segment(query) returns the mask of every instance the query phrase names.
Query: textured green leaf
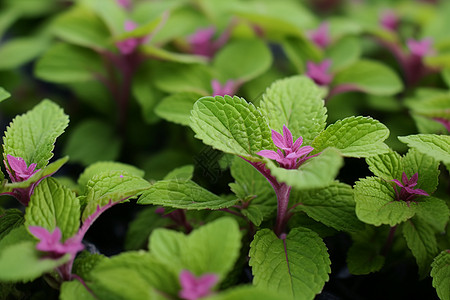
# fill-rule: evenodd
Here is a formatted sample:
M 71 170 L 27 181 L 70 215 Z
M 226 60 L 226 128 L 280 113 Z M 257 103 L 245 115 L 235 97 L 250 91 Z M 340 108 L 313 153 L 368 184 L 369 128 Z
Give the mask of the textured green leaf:
M 353 189 L 348 185 L 343 183 L 335 182 L 330 185 L 330 186 L 320 189 L 305 191 L 298 191 L 294 190 L 291 192 L 290 201 L 296 205 L 296 210 L 303 211 L 310 217 L 317 221 L 322 223 L 335 229 L 350 232 L 361 230 L 363 224 L 358 219 L 355 214 L 355 202 L 353 198 Z
M 416 204 L 418 204 L 416 212 L 416 216 L 420 219 L 424 220 L 428 224 L 435 228 L 436 231 L 441 233 L 445 231 L 445 227 L 449 220 L 450 211 L 445 201 L 437 198 L 431 197 L 425 197 L 420 201 Z
M 83 194 L 86 186 L 90 179 L 91 179 L 96 175 L 103 172 L 110 171 L 124 171 L 130 174 L 135 175 L 139 177 L 144 177 L 145 173 L 144 171 L 136 167 L 131 165 L 118 162 L 110 161 L 102 161 L 93 164 L 86 168 L 83 172 L 79 177 L 77 182 Z
M 253 284 L 259 287 L 267 288 L 278 293 L 289 295 L 296 299 L 313 299 L 315 294 L 319 293 L 328 279 L 328 273 L 331 272 L 329 259 L 326 246 L 318 235 L 314 232 L 305 228 L 295 228 L 287 235 L 286 239 L 280 239 L 270 230 L 264 229 L 257 232 L 250 246 L 250 264 L 254 276 L 253 280 Z
M 90 273 L 93 268 L 106 258 L 106 257 L 101 254 L 95 253 L 90 253 L 86 250 L 77 255 L 76 259 L 75 259 L 73 264 L 72 273 L 77 275 L 84 279 L 86 281 L 90 281 L 91 279 Z
M 153 232 L 150 238 L 150 244 L 149 248 L 151 253 L 162 262 L 169 266 L 178 274 L 184 269 L 188 269 L 196 275 L 199 276 L 206 273 L 216 273 L 222 280 L 233 267 L 239 255 L 241 235 L 237 222 L 229 217 L 225 217 L 214 221 L 198 228 L 186 236 L 178 232 L 171 231 L 166 229 L 158 229 Z
M 94 283 L 100 285 L 101 288 L 106 290 L 111 294 L 108 298 L 128 300 L 153 299 L 153 295 L 156 290 L 171 296 L 175 297 L 179 288 L 178 275 L 167 268 L 167 266 L 160 262 L 152 255 L 143 251 L 136 252 L 130 251 L 102 261 L 94 268 L 91 274 L 93 278 Z M 95 286 L 93 286 L 94 294 L 96 291 Z
M 27 241 L 8 246 L 0 252 L 0 281 L 30 281 L 35 279 L 61 265 L 67 262 L 70 258 L 69 254 L 58 259 L 41 258 L 39 253 L 35 248 L 35 243 Z
M 335 86 L 343 84 L 355 86 L 355 87 L 364 92 L 377 95 L 392 95 L 400 92 L 403 88 L 402 82 L 395 72 L 386 66 L 378 62 L 369 60 L 359 60 L 337 73 L 332 83 Z
M 33 226 L 39 226 L 44 228 L 51 232 L 57 227 L 61 228 L 62 235 L 64 240 L 75 235 L 79 228 L 80 224 L 79 220 L 80 214 L 80 204 L 75 194 L 69 189 L 61 185 L 54 178 L 46 178 L 35 188 L 34 192 L 30 198 L 29 204 L 26 210 L 25 223 L 26 227 Z
M 402 157 L 395 151 L 389 150 L 389 152 L 382 154 L 377 155 L 366 158 L 366 161 L 369 167 L 373 174 L 385 180 L 400 179 L 404 170 Z
M 272 56 L 270 51 L 266 44 L 260 39 L 243 39 L 241 40 L 234 40 L 226 44 L 214 57 L 212 64 L 220 79 L 224 81 L 230 79 L 244 81 L 250 80 L 260 75 L 270 68 L 272 61 Z M 251 55 L 242 55 L 242 53 L 251 53 Z
M 98 299 L 92 295 L 83 285 L 80 281 L 76 280 L 71 280 L 73 281 L 65 281 L 61 286 L 59 298 L 61 300 L 75 300 L 80 299 L 89 300 L 93 300 Z
M 87 204 L 83 212 L 82 217 L 83 222 L 88 217 L 95 212 L 98 206 L 103 207 L 111 201 L 113 203 L 135 197 L 139 195 L 150 187 L 150 184 L 145 180 L 138 176 L 122 171 L 106 171 L 96 175 L 89 180 L 86 191 L 86 202 Z
M 425 97 L 421 97 L 414 101 L 409 101 L 405 103 L 414 113 L 418 115 L 423 116 L 430 118 L 450 118 L 450 113 L 449 109 L 450 105 L 450 94 L 447 92 L 441 93 L 423 98 Z
M 67 116 L 59 106 L 48 100 L 44 100 L 30 111 L 25 114 L 16 117 L 7 128 L 3 141 L 4 158 L 8 154 L 16 157 L 20 157 L 24 159 L 27 164 L 36 163 L 38 169 L 42 168 L 47 165 L 49 160 L 52 158 L 54 145 L 56 138 L 62 134 L 67 126 L 69 121 Z
M 282 79 L 275 82 L 267 89 L 263 96 L 263 101 L 261 102 L 260 109 L 262 113 L 268 121 L 270 128 L 275 130 L 281 133 L 284 124 L 288 127 L 295 138 L 302 136 L 305 144 L 309 145 L 312 141 L 325 127 L 327 117 L 321 90 L 315 85 L 313 81 L 304 76 L 297 76 L 284 79 Z
M 383 142 L 389 135 L 389 131 L 386 126 L 374 119 L 360 116 L 358 117 L 350 117 L 339 121 L 329 126 L 316 137 L 311 145 L 315 148 L 314 153 L 317 153 L 328 147 L 336 147 L 344 156 L 353 157 L 366 157 L 387 152 L 389 148 Z
M 419 267 L 419 273 L 422 278 L 429 274 L 430 268 L 431 263 L 433 259 L 438 253 L 437 241 L 436 240 L 433 228 L 431 226 L 417 218 L 412 218 L 407 220 L 403 226 L 403 236 L 405 237 L 407 244 L 415 258 Z
M 1 102 L 7 99 L 11 96 L 9 92 L 7 92 L 4 88 L 0 87 L 0 102 Z
M 414 149 L 410 149 L 403 159 L 404 170 L 409 179 L 410 177 L 416 173 L 418 173 L 418 180 L 417 185 L 413 188 L 418 188 L 424 190 L 430 194 L 436 190 L 438 184 L 439 170 L 439 162 L 432 157 L 428 155 L 421 153 Z M 401 176 L 396 179 L 401 179 Z
M 352 36 L 348 36 L 338 40 L 337 42 L 331 45 L 327 50 L 325 57 L 331 59 L 332 62 L 331 69 L 332 72 L 337 72 L 351 65 L 357 61 L 361 55 L 361 48 L 360 43 L 357 37 Z
M 224 152 L 239 155 L 251 159 L 259 150 L 274 149 L 273 143 L 271 139 L 271 132 L 266 121 L 259 111 L 250 103 L 246 102 L 244 98 L 225 96 L 226 97 L 217 96 L 215 97 L 205 97 L 198 100 L 194 105 L 191 117 L 191 127 L 196 134 L 197 138 L 201 139 L 204 143 Z
M 395 201 L 395 192 L 391 184 L 379 178 L 373 177 L 367 177 L 356 182 L 354 192 L 356 204 L 356 214 L 360 220 L 366 223 L 378 226 L 382 224 L 388 224 L 392 226 L 396 225 L 409 219 L 414 216 L 417 207 L 416 203 L 412 202 L 408 204 L 403 201 Z
M 39 55 L 45 50 L 47 49 L 49 42 L 49 38 L 45 36 L 40 35 L 30 37 L 18 38 L 10 40 L 2 44 L 0 48 L 0 57 L 4 58 L 0 62 L 0 70 L 5 70 L 18 68 L 25 64 L 29 62 Z
M 433 279 L 433 287 L 435 287 L 438 295 L 441 300 L 450 300 L 450 250 L 445 250 L 440 253 L 433 261 L 432 266 L 431 275 Z
M 112 126 L 99 120 L 92 119 L 90 120 L 85 120 L 72 129 L 68 140 L 65 145 L 64 152 L 65 154 L 70 156 L 72 162 L 78 162 L 86 166 L 99 161 L 114 160 L 118 158 L 121 145 L 121 141 L 116 132 Z
M 38 61 L 35 66 L 35 75 L 39 78 L 48 81 L 58 83 L 68 83 L 90 81 L 98 78 L 98 75 L 104 76 L 104 67 L 101 59 L 99 55 L 91 50 L 69 44 L 64 44 L 56 44 L 49 48 Z
M 414 148 L 418 151 L 427 155 L 431 156 L 440 161 L 442 161 L 447 164 L 450 163 L 450 136 L 446 135 L 424 134 L 417 134 L 419 135 L 414 135 L 399 137 L 398 138 L 401 142 L 406 143 L 409 147 Z
M 192 179 L 194 171 L 194 166 L 192 165 L 187 165 L 180 167 L 173 170 L 167 174 L 164 178 L 164 180 L 176 180 L 174 179 L 183 180 L 188 180 Z
M 171 220 L 163 217 L 155 212 L 156 207 L 146 207 L 145 209 L 141 210 L 129 225 L 125 239 L 125 244 L 124 246 L 126 250 L 136 250 L 146 248 L 148 239 L 153 230 L 157 228 L 164 227 L 172 222 Z
M 16 209 L 8 209 L 0 213 L 0 240 L 6 236 L 10 231 L 20 226 L 24 223 L 24 218 L 23 214 L 20 210 Z
M 252 300 L 286 300 L 291 299 L 290 297 L 268 290 L 258 287 L 247 285 L 249 286 L 241 286 L 243 285 L 237 287 L 229 289 L 218 294 L 205 298 L 205 300 L 235 300 L 239 299 Z
M 99 50 L 108 46 L 108 41 L 110 34 L 108 29 L 99 17 L 91 10 L 85 7 L 79 5 L 75 6 L 61 14 L 53 21 L 51 29 L 54 34 L 60 39 L 73 44 Z
M 190 124 L 190 119 L 191 111 L 195 102 L 203 95 L 193 92 L 183 92 L 181 93 L 173 94 L 166 97 L 157 105 L 155 109 L 155 113 L 160 117 L 171 122 L 187 126 Z
M 175 208 L 200 210 L 203 209 L 219 209 L 232 206 L 236 203 L 236 200 L 229 200 L 218 196 L 208 191 L 190 180 L 167 180 L 159 181 L 154 184 L 146 191 L 142 195 L 137 202 L 139 204 L 149 204 L 166 206 Z
M 275 176 L 278 181 L 283 182 L 292 187 L 299 190 L 321 188 L 332 184 L 340 168 L 343 164 L 343 160 L 338 151 L 332 148 L 328 148 L 321 152 L 321 154 L 307 161 L 297 169 L 286 169 L 278 167 L 272 161 L 268 161 L 266 165 L 270 170 L 272 175 Z
M 384 264 L 385 258 L 381 253 L 386 240 L 386 236 L 382 235 L 380 230 L 371 226 L 366 226 L 365 230 L 360 231 L 356 234 L 352 234 L 353 240 L 354 241 L 347 254 L 347 265 L 351 274 L 360 275 L 372 273 L 380 270 Z

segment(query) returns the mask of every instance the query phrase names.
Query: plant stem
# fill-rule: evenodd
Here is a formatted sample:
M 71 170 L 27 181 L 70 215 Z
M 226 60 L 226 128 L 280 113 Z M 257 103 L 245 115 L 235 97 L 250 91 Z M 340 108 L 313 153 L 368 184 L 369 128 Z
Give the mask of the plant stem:
M 391 226 L 388 237 L 384 246 L 381 252 L 382 257 L 383 256 L 386 256 L 390 249 L 392 245 L 394 238 L 395 233 L 397 228 L 397 225 L 396 225 L 392 227 Z

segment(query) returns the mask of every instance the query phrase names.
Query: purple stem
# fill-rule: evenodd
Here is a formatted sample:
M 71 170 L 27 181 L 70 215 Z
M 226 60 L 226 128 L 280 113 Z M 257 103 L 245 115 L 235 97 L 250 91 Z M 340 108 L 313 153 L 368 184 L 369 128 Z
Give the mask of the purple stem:
M 98 299 L 97 297 L 91 289 L 90 289 L 82 278 L 75 274 L 73 274 L 72 277 L 80 282 L 91 295 L 96 299 Z
M 397 225 L 396 225 L 392 227 L 391 226 L 388 237 L 384 246 L 381 252 L 381 255 L 386 256 L 390 249 L 392 245 L 394 237 L 397 227 Z

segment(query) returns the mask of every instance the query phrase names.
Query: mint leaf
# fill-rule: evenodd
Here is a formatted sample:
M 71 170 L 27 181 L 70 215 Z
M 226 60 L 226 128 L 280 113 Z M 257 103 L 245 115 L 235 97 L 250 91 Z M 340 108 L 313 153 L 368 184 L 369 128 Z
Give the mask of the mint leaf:
M 296 207 L 295 211 L 304 211 L 307 215 L 315 220 L 333 228 L 337 230 L 342 230 L 348 232 L 354 232 L 362 229 L 363 224 L 358 219 L 355 214 L 355 202 L 353 198 L 353 189 L 348 185 L 343 183 L 335 182 L 325 188 L 305 191 L 300 191 L 292 190 L 290 199 L 291 199 Z
M 369 60 L 359 60 L 337 73 L 332 83 L 334 86 L 342 84 L 354 86 L 364 92 L 377 95 L 392 95 L 402 91 L 403 85 L 399 77 L 388 67 L 378 62 Z
M 449 220 L 450 211 L 445 201 L 437 198 L 431 197 L 426 197 L 417 203 L 416 215 L 419 219 L 424 220 L 427 224 L 432 226 L 436 231 L 441 233 L 445 231 L 445 227 Z
M 272 61 L 272 56 L 270 50 L 261 39 L 244 39 L 240 40 L 234 40 L 226 44 L 215 56 L 212 63 L 213 67 L 222 80 L 225 81 L 229 79 L 233 79 L 243 81 L 248 81 L 263 73 L 270 68 Z M 251 53 L 251 56 L 242 56 L 242 53 Z
M 353 64 L 358 60 L 361 55 L 361 47 L 358 38 L 351 36 L 345 36 L 334 43 L 328 48 L 326 52 L 325 57 L 331 59 L 332 63 L 331 67 L 331 71 L 336 72 L 345 68 Z M 333 27 L 333 25 L 330 26 Z
M 2 102 L 2 101 L 7 99 L 11 96 L 9 92 L 7 92 L 4 88 L 0 87 L 0 102 Z
M 321 291 L 325 283 L 328 279 L 328 273 L 331 272 L 329 259 L 326 246 L 318 235 L 314 232 L 305 228 L 294 228 L 287 236 L 285 240 L 279 239 L 270 229 L 263 229 L 257 232 L 250 246 L 250 264 L 254 276 L 253 283 L 255 286 L 266 288 L 279 293 L 288 295 L 296 299 L 312 299 L 315 295 Z
M 228 200 L 218 196 L 208 191 L 190 180 L 167 180 L 159 181 L 154 184 L 146 191 L 142 195 L 137 202 L 139 204 L 149 204 L 166 206 L 175 208 L 200 210 L 203 209 L 218 209 L 233 206 L 236 202 L 236 200 Z
M 439 170 L 439 162 L 430 156 L 417 151 L 414 149 L 410 149 L 403 159 L 404 170 L 409 179 L 413 174 L 418 173 L 419 175 L 416 188 L 422 189 L 431 194 L 436 190 L 438 184 Z M 400 179 L 401 177 L 396 178 Z
M 78 124 L 70 133 L 69 138 L 64 148 L 64 153 L 70 157 L 72 162 L 78 162 L 86 166 L 99 161 L 114 160 L 118 158 L 122 142 L 116 134 L 115 130 L 108 124 L 99 120 L 92 119 L 90 120 L 85 120 Z
M 59 299 L 62 300 L 76 300 L 78 299 L 93 300 L 97 299 L 86 289 L 80 281 L 76 280 L 71 280 L 73 281 L 66 281 L 61 284 Z
M 167 174 L 164 178 L 164 180 L 170 180 L 174 179 L 181 180 L 188 180 L 192 179 L 194 171 L 194 166 L 192 165 L 187 165 L 180 167 L 173 170 Z
M 80 204 L 75 194 L 69 189 L 61 185 L 54 178 L 46 178 L 36 187 L 33 194 L 31 195 L 29 204 L 26 210 L 25 223 L 26 227 L 33 226 L 39 226 L 44 228 L 51 232 L 57 227 L 60 228 L 63 236 L 62 239 L 64 240 L 75 235 L 79 228 L 80 224 L 79 220 L 80 214 Z
M 275 176 L 278 181 L 283 182 L 296 189 L 309 189 L 322 188 L 332 184 L 340 168 L 343 164 L 343 160 L 338 151 L 332 148 L 327 148 L 319 155 L 309 160 L 302 165 L 301 165 L 299 169 L 286 169 L 276 166 L 274 162 L 270 161 L 266 162 L 266 167 L 270 169 L 272 175 Z
M 35 36 L 11 39 L 7 41 L 3 42 L 0 48 L 0 57 L 9 58 L 7 59 L 3 59 L 0 63 L 0 70 L 9 70 L 13 69 L 18 68 L 31 61 L 41 54 L 44 51 L 48 48 L 49 44 L 49 38 L 43 34 Z
M 441 300 L 446 300 L 450 299 L 450 250 L 445 250 L 440 253 L 434 260 L 432 264 L 431 276 L 433 279 L 433 287 L 435 287 L 438 295 Z
M 100 254 L 96 253 L 89 253 L 88 251 L 84 251 L 80 253 L 79 253 L 74 261 L 72 271 L 72 273 L 77 275 L 84 279 L 86 281 L 90 281 L 91 279 L 90 273 L 92 269 L 105 259 L 107 259 L 106 257 Z
M 160 103 L 155 107 L 155 113 L 160 117 L 168 121 L 187 126 L 190 124 L 190 119 L 191 111 L 195 102 L 203 95 L 193 92 L 182 92 L 180 93 L 172 94 L 162 99 Z
M 160 119 L 155 113 L 155 109 L 157 105 L 160 101 L 165 95 L 165 93 L 156 88 L 149 80 L 149 79 L 153 80 L 152 75 L 152 61 L 148 60 L 142 63 L 141 63 L 137 71 L 133 77 L 132 85 L 131 89 L 132 94 L 140 106 L 142 115 L 145 121 L 150 124 L 154 123 Z
M 15 157 L 20 157 L 24 159 L 27 164 L 36 163 L 39 170 L 47 165 L 49 160 L 52 158 L 54 145 L 56 138 L 62 134 L 67 126 L 69 121 L 67 116 L 59 106 L 48 100 L 44 100 L 25 114 L 15 117 L 6 130 L 3 142 L 4 157 L 9 154 Z
M 144 171 L 136 167 L 131 165 L 118 162 L 110 161 L 102 161 L 93 164 L 87 167 L 79 177 L 77 182 L 83 194 L 87 184 L 94 176 L 103 172 L 110 171 L 124 171 L 130 174 L 135 175 L 139 177 L 143 177 L 146 173 Z
M 278 132 L 282 132 L 283 125 L 286 125 L 291 131 L 294 137 L 303 136 L 304 144 L 309 145 L 312 141 L 325 127 L 327 117 L 321 90 L 315 85 L 313 81 L 304 76 L 295 76 L 289 78 L 276 81 L 267 89 L 263 96 L 263 100 L 260 105 L 261 112 L 269 122 L 270 128 Z
M 403 201 L 395 201 L 395 193 L 391 184 L 379 178 L 373 177 L 367 177 L 356 182 L 354 192 L 356 204 L 356 215 L 363 222 L 377 226 L 384 224 L 388 224 L 392 226 L 396 225 L 409 219 L 414 216 L 417 207 L 416 203 L 412 202 L 408 204 Z
M 382 142 L 389 136 L 389 131 L 385 125 L 371 118 L 358 116 L 359 117 L 351 117 L 338 121 L 334 124 L 330 125 L 315 138 L 312 144 L 314 148 L 314 153 L 318 153 L 328 147 L 332 147 L 336 148 L 341 152 L 343 156 L 354 157 L 366 157 L 387 152 L 389 147 Z
M 426 134 L 418 134 L 414 135 L 399 137 L 398 138 L 401 142 L 406 143 L 409 147 L 414 148 L 418 151 L 422 153 L 433 157 L 437 160 L 442 161 L 446 164 L 450 163 L 450 136 L 446 135 Z
M 154 230 L 150 236 L 148 246 L 150 253 L 162 263 L 166 264 L 168 266 L 177 274 L 184 268 L 186 268 L 183 263 L 182 251 L 186 247 L 188 236 L 180 232 L 163 228 L 159 228 L 161 229 Z
M 395 151 L 389 150 L 389 152 L 382 154 L 377 155 L 366 158 L 366 162 L 369 166 L 370 171 L 376 176 L 388 181 L 394 179 L 401 179 L 402 174 L 404 170 L 402 157 Z
M 10 231 L 21 226 L 24 222 L 24 218 L 23 214 L 20 210 L 16 209 L 7 209 L 0 213 L 0 240 L 4 238 Z
M 201 139 L 204 143 L 224 152 L 242 156 L 250 159 L 255 156 L 261 150 L 266 150 L 275 149 L 271 137 L 271 132 L 266 121 L 259 111 L 250 103 L 246 102 L 244 98 L 225 96 L 226 97 L 217 96 L 215 97 L 205 97 L 198 100 L 194 105 L 191 115 L 191 127 L 196 134 L 197 138 Z
M 106 171 L 96 175 L 89 180 L 86 190 L 86 202 L 87 204 L 83 212 L 82 217 L 83 222 L 96 211 L 98 206 L 102 207 L 106 205 L 110 202 L 120 202 L 137 196 L 150 187 L 150 184 L 145 180 L 138 176 L 122 171 L 116 171 Z
M 423 279 L 429 272 L 431 263 L 433 259 L 438 253 L 437 241 L 435 237 L 433 228 L 431 226 L 417 218 L 411 218 L 404 223 L 402 232 L 406 240 L 407 244 L 415 258 L 419 267 L 419 273 Z

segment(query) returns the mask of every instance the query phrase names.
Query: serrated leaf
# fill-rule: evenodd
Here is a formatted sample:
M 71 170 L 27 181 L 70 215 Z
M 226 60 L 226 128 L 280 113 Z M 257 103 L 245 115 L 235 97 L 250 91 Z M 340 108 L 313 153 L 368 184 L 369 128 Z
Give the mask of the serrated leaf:
M 321 90 L 315 85 L 313 81 L 304 76 L 296 76 L 285 79 L 282 79 L 275 82 L 267 89 L 263 96 L 263 100 L 260 105 L 261 112 L 268 121 L 271 129 L 282 132 L 283 124 L 287 126 L 296 138 L 302 135 L 304 143 L 309 145 L 316 136 L 325 128 L 327 115 Z
M 422 153 L 433 157 L 438 160 L 442 161 L 447 164 L 450 163 L 450 136 L 446 135 L 426 134 L 417 134 L 419 135 L 414 135 L 399 137 L 398 138 L 401 142 L 406 143 L 409 147 L 414 148 L 418 151 Z
M 171 122 L 187 126 L 190 124 L 190 119 L 191 111 L 195 102 L 203 95 L 193 92 L 182 92 L 180 93 L 172 94 L 162 99 L 160 103 L 155 107 L 155 113 L 160 117 Z
M 349 232 L 354 232 L 362 229 L 363 224 L 358 219 L 355 214 L 355 202 L 353 198 L 353 189 L 348 185 L 343 183 L 335 182 L 325 188 L 306 191 L 291 191 L 290 201 L 296 206 L 296 210 L 305 212 L 310 217 L 319 222 L 338 230 Z
M 351 117 L 338 121 L 334 124 L 330 125 L 315 138 L 312 144 L 314 148 L 314 153 L 317 153 L 328 147 L 333 147 L 338 149 L 344 156 L 353 157 L 366 157 L 387 152 L 389 148 L 383 142 L 389 135 L 389 131 L 386 126 L 374 119 L 360 116 L 358 117 Z
M 212 64 L 220 79 L 224 81 L 230 79 L 244 81 L 248 81 L 258 76 L 266 71 L 272 65 L 272 56 L 269 49 L 261 39 L 244 39 L 240 40 L 234 40 L 226 44 L 214 57 Z M 248 56 L 243 56 L 242 53 L 252 53 Z
M 180 167 L 173 170 L 167 174 L 164 178 L 164 180 L 170 180 L 174 179 L 183 180 L 188 180 L 192 179 L 194 171 L 194 166 L 192 165 L 187 165 Z
M 167 266 L 160 262 L 152 255 L 143 251 L 136 252 L 130 251 L 116 256 L 110 259 L 106 259 L 99 263 L 93 270 L 91 275 L 95 284 L 93 288 L 95 294 L 96 290 L 95 285 L 99 285 L 103 289 L 105 289 L 112 294 L 109 298 L 128 300 L 153 299 L 154 290 L 167 294 L 174 297 L 176 296 L 179 289 L 178 275 L 171 271 Z
M 130 174 L 135 175 L 139 177 L 144 177 L 145 173 L 144 171 L 134 166 L 127 164 L 118 162 L 110 161 L 102 161 L 93 164 L 87 167 L 79 177 L 77 182 L 79 186 L 82 193 L 84 193 L 86 186 L 90 179 L 91 179 L 96 175 L 103 172 L 108 171 L 124 171 Z
M 118 158 L 122 142 L 111 125 L 99 120 L 92 119 L 90 120 L 85 120 L 78 124 L 70 133 L 69 138 L 65 145 L 63 152 L 70 157 L 72 162 L 78 162 L 86 166 L 99 161 L 112 160 L 112 161 Z
M 9 92 L 7 92 L 4 88 L 0 87 L 0 102 L 1 102 L 7 99 L 11 96 Z
M 363 222 L 377 226 L 384 224 L 388 224 L 392 226 L 396 225 L 409 219 L 414 216 L 417 206 L 416 202 L 407 203 L 403 201 L 395 201 L 395 190 L 390 183 L 375 177 L 367 177 L 356 182 L 354 192 L 356 207 L 356 215 Z
M 13 69 L 18 68 L 34 59 L 44 51 L 49 45 L 49 38 L 41 35 L 37 35 L 37 36 L 18 38 L 7 41 L 0 46 L 0 57 L 5 58 L 0 61 L 0 70 L 9 70 Z
M 27 164 L 36 163 L 39 170 L 47 165 L 49 160 L 52 158 L 54 145 L 56 138 L 62 134 L 67 126 L 69 121 L 67 116 L 59 106 L 48 100 L 44 100 L 30 111 L 25 114 L 16 117 L 7 128 L 3 141 L 4 158 L 6 159 L 6 155 L 10 155 L 23 158 Z
M 394 179 L 401 179 L 402 173 L 404 171 L 402 158 L 396 151 L 389 150 L 389 152 L 382 154 L 380 154 L 366 158 L 366 161 L 370 169 L 374 175 L 388 181 Z
M 441 233 L 445 231 L 445 227 L 449 220 L 450 211 L 445 201 L 437 198 L 431 197 L 426 197 L 417 203 L 418 204 L 416 212 L 416 216 L 420 219 L 423 220 L 433 227 L 437 232 Z
M 233 267 L 239 255 L 241 235 L 238 224 L 234 219 L 228 217 L 224 217 L 209 223 L 195 230 L 186 236 L 178 232 L 172 231 L 165 229 L 158 229 L 153 232 L 150 238 L 149 248 L 151 253 L 162 262 L 171 267 L 178 275 L 183 269 L 187 269 L 197 276 L 207 273 L 216 273 L 222 280 Z
M 21 226 L 24 222 L 24 218 L 23 214 L 20 210 L 16 209 L 8 209 L 0 213 L 0 240 L 4 238 L 10 231 Z
M 429 272 L 431 263 L 433 259 L 438 253 L 437 241 L 436 240 L 433 228 L 431 226 L 417 218 L 412 218 L 407 220 L 403 226 L 403 230 L 402 231 L 407 243 L 408 247 L 411 251 L 414 256 L 419 267 L 419 273 L 422 278 L 426 276 Z
M 80 299 L 89 300 L 93 300 L 98 299 L 92 295 L 83 285 L 80 281 L 76 280 L 71 280 L 73 281 L 66 281 L 61 284 L 59 299 L 62 300 L 75 300 Z
M 403 162 L 404 170 L 409 179 L 410 177 L 416 173 L 418 173 L 418 178 L 417 185 L 413 188 L 418 188 L 424 190 L 430 194 L 436 190 L 438 183 L 438 178 L 440 173 L 439 168 L 439 162 L 432 157 L 428 155 L 421 153 L 414 149 L 410 149 L 407 154 L 403 158 Z M 400 179 L 401 177 L 396 178 Z
M 88 251 L 84 251 L 80 253 L 79 253 L 74 261 L 72 271 L 72 273 L 77 275 L 82 278 L 86 281 L 90 281 L 91 280 L 90 273 L 93 268 L 106 258 L 106 257 L 100 254 L 96 253 L 89 253 Z
M 440 253 L 434 260 L 432 264 L 431 276 L 433 279 L 433 287 L 435 287 L 438 295 L 441 300 L 450 300 L 450 250 L 445 250 Z
M 69 189 L 61 185 L 54 178 L 46 178 L 36 187 L 33 194 L 31 195 L 29 204 L 26 211 L 25 223 L 26 227 L 33 226 L 39 226 L 44 228 L 51 232 L 57 227 L 61 228 L 62 238 L 64 240 L 75 235 L 79 228 L 80 224 L 79 220 L 80 214 L 80 204 L 75 194 Z
M 369 60 L 359 60 L 337 73 L 332 83 L 334 86 L 341 85 L 351 85 L 364 92 L 377 95 L 392 95 L 400 92 L 403 88 L 402 80 L 388 67 L 378 62 Z
M 41 258 L 39 253 L 35 248 L 35 243 L 27 241 L 25 242 L 21 242 L 7 247 L 0 252 L 0 281 L 30 281 L 35 279 L 61 265 L 69 261 L 70 255 L 68 254 L 58 259 Z
M 171 220 L 163 217 L 155 212 L 156 207 L 146 207 L 145 209 L 141 210 L 129 225 L 125 239 L 125 244 L 124 246 L 126 250 L 136 250 L 146 248 L 148 239 L 153 230 L 157 228 L 164 227 L 169 224 Z
M 300 190 L 322 188 L 332 184 L 340 168 L 343 164 L 343 160 L 338 151 L 332 148 L 324 149 L 321 154 L 307 161 L 297 169 L 285 169 L 277 166 L 272 161 L 268 161 L 265 166 L 270 169 L 271 173 L 279 182 L 283 182 L 292 187 Z
M 286 294 L 296 299 L 313 299 L 315 295 L 321 291 L 331 272 L 329 259 L 326 246 L 318 235 L 314 232 L 305 228 L 294 228 L 287 236 L 285 240 L 279 239 L 273 232 L 268 229 L 264 229 L 257 232 L 250 246 L 250 264 L 254 276 L 253 281 L 254 285 L 272 290 L 281 294 Z
M 87 204 L 83 212 L 82 217 L 83 222 L 91 215 L 95 212 L 98 206 L 103 207 L 111 201 L 113 203 L 135 197 L 139 195 L 150 187 L 150 184 L 145 180 L 138 176 L 122 171 L 116 171 L 106 171 L 98 174 L 91 178 L 87 184 L 86 193 L 86 202 Z
M 261 150 L 269 150 L 274 148 L 271 136 L 271 132 L 266 121 L 259 111 L 252 104 L 247 102 L 244 98 L 225 96 L 226 97 L 217 96 L 215 97 L 205 97 L 198 100 L 194 105 L 191 115 L 191 127 L 196 134 L 197 138 L 201 139 L 204 143 L 224 152 L 239 155 L 251 159 L 256 156 L 256 153 Z
M 200 210 L 203 209 L 219 209 L 229 207 L 235 204 L 237 200 L 229 200 L 218 196 L 208 191 L 192 181 L 188 180 L 175 180 L 167 180 L 159 181 L 154 184 L 146 191 L 142 195 L 137 202 L 139 204 L 149 204 L 166 206 L 175 208 Z

